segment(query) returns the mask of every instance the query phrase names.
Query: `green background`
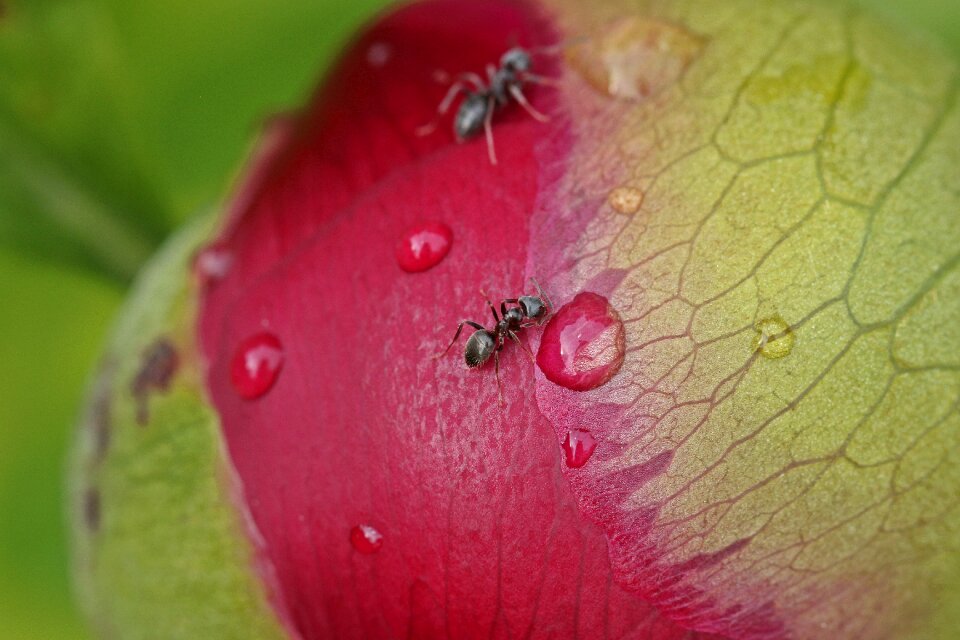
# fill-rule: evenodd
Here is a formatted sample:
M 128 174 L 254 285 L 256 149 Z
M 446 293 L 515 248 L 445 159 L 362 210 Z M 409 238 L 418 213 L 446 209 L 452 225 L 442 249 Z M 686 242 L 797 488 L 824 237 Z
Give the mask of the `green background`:
M 228 189 L 265 116 L 295 106 L 307 95 L 325 65 L 357 26 L 387 4 L 387 0 L 189 0 L 78 0 L 73 2 L 0 0 L 0 299 L 6 308 L 0 319 L 0 639 L 81 639 L 87 636 L 71 602 L 63 500 L 66 448 L 88 376 L 123 295 L 141 264 L 171 230 L 194 213 L 216 206 Z M 960 54 L 960 2 L 952 0 L 863 0 L 898 21 L 930 31 Z

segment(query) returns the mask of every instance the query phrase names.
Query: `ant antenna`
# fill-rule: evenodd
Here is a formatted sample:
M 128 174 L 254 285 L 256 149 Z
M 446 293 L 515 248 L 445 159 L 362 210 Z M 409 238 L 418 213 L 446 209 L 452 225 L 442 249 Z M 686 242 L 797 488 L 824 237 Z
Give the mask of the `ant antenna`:
M 535 278 L 531 277 L 530 280 L 536 288 L 540 297 L 545 301 L 546 301 L 551 311 L 551 312 L 555 312 L 555 308 L 551 300 L 548 298 Z
M 564 49 L 578 45 L 589 38 L 585 35 L 581 35 L 556 43 L 549 45 L 544 45 L 527 49 L 527 52 L 533 55 L 552 55 L 562 52 Z

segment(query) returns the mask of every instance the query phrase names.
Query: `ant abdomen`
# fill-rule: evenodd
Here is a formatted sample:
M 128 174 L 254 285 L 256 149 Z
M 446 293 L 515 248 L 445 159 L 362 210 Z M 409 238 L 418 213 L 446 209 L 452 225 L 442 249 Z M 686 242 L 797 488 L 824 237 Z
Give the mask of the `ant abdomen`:
M 485 330 L 476 330 L 468 340 L 465 347 L 464 356 L 465 362 L 468 367 L 473 368 L 478 367 L 488 360 L 496 347 L 495 333 Z

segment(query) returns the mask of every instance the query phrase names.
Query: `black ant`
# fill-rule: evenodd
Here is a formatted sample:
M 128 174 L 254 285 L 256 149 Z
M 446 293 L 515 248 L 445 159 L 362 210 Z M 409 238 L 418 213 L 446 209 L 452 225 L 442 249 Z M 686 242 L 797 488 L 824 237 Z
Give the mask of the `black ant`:
M 490 330 L 478 323 L 468 320 L 461 320 L 450 344 L 440 353 L 432 357 L 439 358 L 445 355 L 457 340 L 464 326 L 468 325 L 476 329 L 465 345 L 464 358 L 467 367 L 476 368 L 484 364 L 493 354 L 500 402 L 503 403 L 501 383 L 499 377 L 499 352 L 503 347 L 507 337 L 519 344 L 535 363 L 535 359 L 529 348 L 521 342 L 517 334 L 519 330 L 533 326 L 540 326 L 553 314 L 553 304 L 546 296 L 537 282 L 531 278 L 538 291 L 539 296 L 523 295 L 515 299 L 503 299 L 500 304 L 501 317 L 497 312 L 489 298 L 482 292 L 497 324 Z M 508 304 L 517 305 L 507 309 Z
M 532 73 L 533 61 L 531 52 L 521 47 L 512 47 L 501 56 L 498 67 L 489 63 L 486 68 L 488 79 L 486 83 L 477 73 L 461 73 L 450 87 L 437 109 L 437 115 L 432 122 L 417 129 L 417 135 L 423 136 L 431 133 L 435 130 L 440 119 L 448 110 L 458 94 L 464 93 L 465 97 L 455 114 L 453 130 L 458 143 L 477 134 L 483 127 L 486 137 L 490 164 L 497 165 L 491 124 L 494 112 L 508 105 L 512 98 L 533 117 L 540 122 L 548 122 L 549 118 L 532 106 L 523 93 L 524 84 L 556 85 L 556 80 Z M 437 79 L 443 82 L 449 81 L 449 76 L 443 72 L 437 72 Z

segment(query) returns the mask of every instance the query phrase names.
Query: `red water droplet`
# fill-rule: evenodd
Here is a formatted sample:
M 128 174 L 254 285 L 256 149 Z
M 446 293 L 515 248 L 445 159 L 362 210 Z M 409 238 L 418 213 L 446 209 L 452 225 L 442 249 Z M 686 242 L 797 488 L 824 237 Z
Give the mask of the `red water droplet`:
M 543 333 L 537 356 L 537 364 L 549 380 L 564 387 L 577 391 L 585 391 L 599 387 L 613 377 L 622 365 L 625 351 L 625 330 L 617 312 L 603 296 L 590 292 L 582 292 L 560 309 L 548 324 Z
M 409 229 L 404 235 L 396 250 L 396 258 L 401 268 L 405 271 L 413 273 L 427 270 L 439 263 L 448 253 L 451 247 L 453 239 L 453 231 L 446 225 L 439 222 L 429 222 Z
M 585 429 L 576 429 L 568 432 L 562 444 L 563 449 L 565 453 L 567 466 L 571 468 L 580 468 L 590 459 L 596 447 L 597 443 L 595 439 L 589 431 Z
M 235 353 L 231 366 L 231 378 L 234 388 L 243 399 L 255 399 L 267 392 L 275 383 L 283 364 L 283 350 L 279 339 L 271 333 L 263 332 L 251 336 L 241 342 Z
M 215 243 L 204 248 L 195 255 L 193 263 L 194 271 L 201 283 L 207 283 L 223 279 L 228 274 L 233 262 L 233 254 L 223 244 Z
M 354 549 L 363 554 L 368 555 L 375 553 L 380 549 L 383 543 L 383 535 L 376 529 L 370 525 L 363 524 L 352 527 L 350 534 L 350 542 Z

